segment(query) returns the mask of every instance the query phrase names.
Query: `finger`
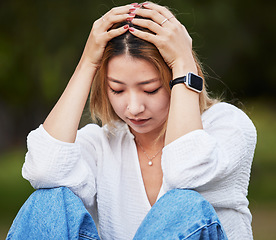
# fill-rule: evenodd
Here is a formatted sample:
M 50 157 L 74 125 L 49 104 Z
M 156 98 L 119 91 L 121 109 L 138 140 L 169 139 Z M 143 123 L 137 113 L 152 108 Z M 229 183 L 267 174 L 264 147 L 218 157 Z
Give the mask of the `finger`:
M 118 15 L 122 14 L 127 13 L 130 11 L 128 10 L 134 7 L 131 5 L 125 5 L 123 6 L 115 7 L 108 11 L 105 15 L 109 15 L 110 14 L 114 15 Z
M 118 7 L 115 7 L 110 10 L 102 16 L 103 19 L 107 21 L 108 21 L 108 20 L 110 16 L 126 14 L 132 12 L 136 10 L 136 6 L 135 8 L 133 4 L 132 6 L 131 4 L 129 5 L 122 6 Z
M 142 5 L 144 8 L 157 11 L 159 13 L 171 22 L 177 24 L 175 23 L 180 23 L 176 18 L 172 12 L 167 8 L 151 2 L 145 2 L 147 3 L 143 3 Z
M 134 18 L 132 21 L 132 25 L 133 23 L 134 25 L 149 29 L 151 31 L 157 34 L 161 34 L 164 30 L 160 25 L 155 22 L 151 20 L 138 18 Z
M 138 9 L 135 11 L 136 15 L 138 15 L 144 18 L 148 18 L 152 20 L 156 23 L 161 26 L 166 22 L 170 23 L 169 22 L 165 16 L 155 10 L 149 9 Z
M 139 38 L 149 42 L 155 45 L 155 47 L 158 42 L 157 36 L 151 33 L 146 32 L 136 29 L 138 28 L 130 27 L 129 30 L 130 34 L 131 33 L 135 36 Z
M 109 29 L 110 27 L 116 23 L 122 22 L 125 21 L 132 21 L 132 20 L 135 16 L 135 14 L 131 13 L 124 13 L 126 14 L 116 15 L 110 15 L 106 17 L 104 16 L 102 17 L 100 22 L 101 26 L 105 28 L 105 30 Z
M 130 21 L 135 17 L 135 13 L 132 12 L 137 9 L 132 5 L 124 5 L 126 6 L 116 7 L 114 8 L 109 11 L 100 18 L 98 22 L 103 26 L 106 28 L 110 28 L 113 24 L 124 21 Z
M 126 25 L 123 26 L 119 28 L 113 29 L 105 33 L 104 37 L 106 41 L 107 42 L 116 37 L 123 34 L 127 31 L 128 31 L 129 27 L 130 26 L 126 24 Z
M 135 12 L 135 14 L 140 16 L 144 18 L 148 18 L 151 19 L 158 24 L 159 24 L 163 21 L 164 17 L 165 16 L 163 16 L 158 12 L 154 10 L 150 9 L 144 9 L 140 8 L 142 9 L 137 9 Z

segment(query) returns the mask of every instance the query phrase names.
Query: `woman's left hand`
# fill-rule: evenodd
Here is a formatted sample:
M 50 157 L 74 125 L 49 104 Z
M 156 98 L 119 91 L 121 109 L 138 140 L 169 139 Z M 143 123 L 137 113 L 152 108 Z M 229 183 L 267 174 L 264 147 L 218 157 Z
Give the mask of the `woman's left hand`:
M 175 17 L 168 9 L 162 6 L 152 3 L 143 4 L 144 8 L 138 8 L 135 10 L 135 14 L 148 19 L 133 18 L 132 22 L 133 24 L 146 28 L 153 32 L 153 33 L 144 32 L 135 28 L 131 28 L 129 29 L 132 34 L 140 38 L 150 42 L 154 44 L 158 49 L 164 59 L 168 65 L 172 70 L 174 78 L 185 75 L 188 72 L 193 72 L 197 74 L 197 70 L 195 62 L 193 57 L 192 50 L 192 39 L 188 33 L 186 29 Z

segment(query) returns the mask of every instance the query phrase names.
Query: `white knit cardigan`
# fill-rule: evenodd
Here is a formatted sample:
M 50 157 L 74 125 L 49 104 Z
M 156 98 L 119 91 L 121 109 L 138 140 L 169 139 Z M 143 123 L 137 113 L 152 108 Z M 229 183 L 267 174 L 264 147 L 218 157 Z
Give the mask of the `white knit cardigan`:
M 28 149 L 22 171 L 23 175 L 32 185 L 36 189 L 64 186 L 68 187 L 81 198 L 86 207 L 98 224 L 101 239 L 105 240 L 116 239 L 132 239 L 141 222 L 151 207 L 146 194 L 140 169 L 134 137 L 125 123 L 118 123 L 117 128 L 110 132 L 106 126 L 100 127 L 94 124 L 89 124 L 78 131 L 75 143 L 65 143 L 51 137 L 45 130 L 42 125 L 28 135 L 27 141 Z M 244 112 L 230 104 L 224 103 L 217 103 L 202 114 L 203 130 L 195 130 L 181 137 L 164 147 L 162 154 L 163 183 L 158 198 L 171 189 L 178 188 L 185 188 L 194 189 L 204 196 L 214 207 L 230 240 L 252 239 L 251 220 L 251 215 L 248 207 L 247 192 L 256 141 L 256 131 L 254 125 Z

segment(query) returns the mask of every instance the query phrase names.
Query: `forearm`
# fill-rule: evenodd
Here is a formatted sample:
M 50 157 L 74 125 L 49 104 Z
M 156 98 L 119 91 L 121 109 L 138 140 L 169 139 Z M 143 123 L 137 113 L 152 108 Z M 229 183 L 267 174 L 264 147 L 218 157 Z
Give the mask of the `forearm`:
M 189 89 L 183 84 L 176 84 L 172 89 L 171 95 L 170 106 L 166 135 L 165 140 L 165 145 L 169 144 L 178 138 L 194 130 L 203 128 L 202 125 L 200 110 L 199 101 L 199 94 Z M 174 79 L 181 76 L 185 76 L 188 72 L 192 72 L 198 74 L 194 63 L 189 67 L 173 69 L 173 77 Z
M 76 69 L 66 88 L 58 101 L 46 119 L 43 125 L 45 129 L 50 135 L 59 140 L 66 142 L 74 142 L 75 140 L 78 127 L 83 110 L 91 88 L 92 81 L 96 72 L 96 68 L 89 63 L 84 60 L 81 60 Z

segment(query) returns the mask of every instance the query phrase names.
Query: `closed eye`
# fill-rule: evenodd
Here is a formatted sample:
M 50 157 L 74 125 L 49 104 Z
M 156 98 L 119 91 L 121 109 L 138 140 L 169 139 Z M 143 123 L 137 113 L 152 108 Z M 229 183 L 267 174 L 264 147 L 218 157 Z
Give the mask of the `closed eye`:
M 110 87 L 109 87 L 112 93 L 115 94 L 119 94 L 123 92 L 123 90 L 117 91 L 113 89 Z
M 146 91 L 144 92 L 150 95 L 156 94 L 161 88 L 163 86 L 161 86 L 153 91 Z

